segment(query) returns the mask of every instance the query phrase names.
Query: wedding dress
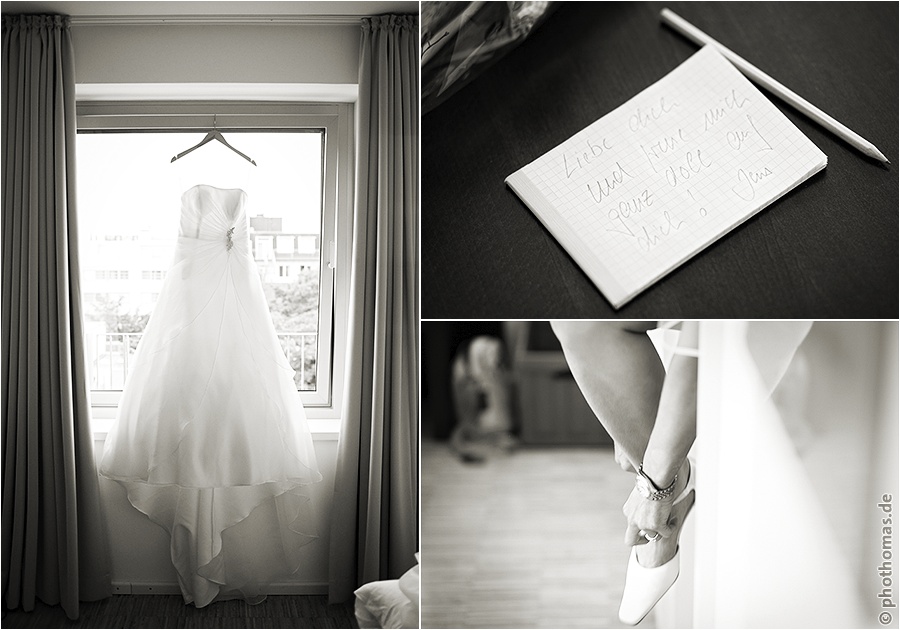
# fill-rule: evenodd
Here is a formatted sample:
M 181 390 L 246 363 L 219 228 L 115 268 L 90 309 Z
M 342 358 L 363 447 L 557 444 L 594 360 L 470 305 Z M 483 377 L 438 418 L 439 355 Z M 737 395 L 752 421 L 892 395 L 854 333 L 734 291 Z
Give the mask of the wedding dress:
M 303 487 L 321 480 L 305 415 L 293 378 L 294 373 L 279 344 L 251 251 L 246 194 L 242 189 L 227 189 L 198 184 L 182 194 L 181 223 L 175 258 L 134 358 L 114 426 L 107 439 L 99 472 L 125 486 L 130 503 L 171 534 L 171 558 L 186 602 L 203 607 L 215 599 L 242 598 L 255 603 L 265 598 L 266 585 L 299 569 L 299 547 L 315 538 L 312 507 Z

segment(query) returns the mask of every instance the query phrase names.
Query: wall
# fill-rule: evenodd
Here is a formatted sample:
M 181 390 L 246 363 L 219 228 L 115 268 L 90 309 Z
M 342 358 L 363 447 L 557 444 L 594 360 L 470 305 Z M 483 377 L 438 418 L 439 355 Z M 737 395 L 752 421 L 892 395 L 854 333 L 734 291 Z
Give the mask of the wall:
M 76 25 L 72 29 L 75 57 L 76 79 L 78 83 L 263 83 L 354 84 L 358 82 L 358 68 L 360 29 L 359 25 L 290 25 Z
M 184 84 L 209 83 L 223 84 L 236 83 L 317 84 L 357 84 L 360 30 L 358 25 L 323 26 L 217 25 L 160 25 L 140 26 L 75 24 L 72 29 L 75 51 L 76 79 L 79 84 L 140 84 L 145 83 Z M 114 482 L 101 478 L 101 493 L 108 530 L 112 563 L 112 579 L 120 591 L 178 593 L 177 581 L 169 556 L 167 534 L 129 504 L 122 488 Z M 328 529 L 330 521 L 337 444 L 336 435 L 325 432 L 315 437 L 315 448 L 324 481 L 312 488 L 321 538 L 302 549 L 308 559 L 291 581 L 276 586 L 273 592 L 323 593 L 328 571 Z M 103 450 L 103 434 L 98 432 L 94 447 L 98 462 Z

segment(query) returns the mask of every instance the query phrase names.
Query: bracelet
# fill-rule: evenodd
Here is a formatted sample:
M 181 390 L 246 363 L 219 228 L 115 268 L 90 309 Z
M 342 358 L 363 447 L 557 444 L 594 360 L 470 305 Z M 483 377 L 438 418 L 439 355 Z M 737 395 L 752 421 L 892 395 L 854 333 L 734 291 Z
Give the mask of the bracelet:
M 674 493 L 675 487 L 678 479 L 677 474 L 670 485 L 666 488 L 660 489 L 654 483 L 643 471 L 643 463 L 640 463 L 638 471 L 638 475 L 636 479 L 636 486 L 643 497 L 649 500 L 656 501 L 667 499 Z

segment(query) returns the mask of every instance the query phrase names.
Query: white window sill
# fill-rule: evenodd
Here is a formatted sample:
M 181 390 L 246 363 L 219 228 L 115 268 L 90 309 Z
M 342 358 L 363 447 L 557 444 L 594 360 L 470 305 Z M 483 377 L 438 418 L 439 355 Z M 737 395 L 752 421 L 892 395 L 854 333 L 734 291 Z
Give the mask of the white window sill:
M 340 419 L 332 418 L 311 418 L 307 420 L 314 441 L 336 441 L 340 433 Z M 94 441 L 100 441 L 104 442 L 115 420 L 114 418 L 93 416 L 91 423 Z

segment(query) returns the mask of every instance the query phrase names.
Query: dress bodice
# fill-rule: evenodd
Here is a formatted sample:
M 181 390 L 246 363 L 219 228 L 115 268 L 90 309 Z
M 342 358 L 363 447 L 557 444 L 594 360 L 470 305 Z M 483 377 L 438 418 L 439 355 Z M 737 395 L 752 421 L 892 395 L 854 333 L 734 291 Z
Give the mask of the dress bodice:
M 247 194 L 240 188 L 227 189 L 201 184 L 192 187 L 182 195 L 181 219 L 179 237 L 209 241 L 220 241 L 227 250 L 231 250 L 234 246 L 248 242 L 249 238 L 248 221 L 245 209 Z

